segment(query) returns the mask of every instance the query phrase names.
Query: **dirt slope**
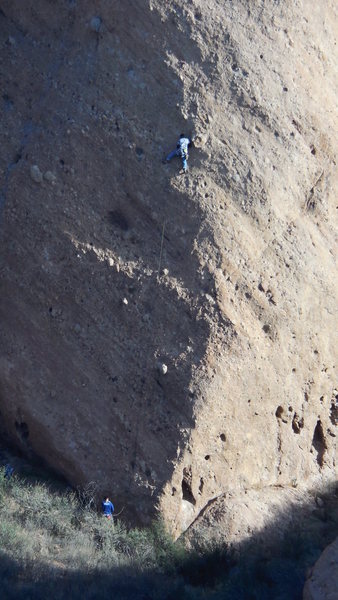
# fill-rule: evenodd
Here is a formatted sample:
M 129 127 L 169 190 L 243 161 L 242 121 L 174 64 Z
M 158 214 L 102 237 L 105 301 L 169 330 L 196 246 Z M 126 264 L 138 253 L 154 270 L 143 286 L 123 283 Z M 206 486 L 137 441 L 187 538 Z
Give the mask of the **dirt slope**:
M 2 0 L 0 13 L 2 106 L 1 197 L 1 324 L 0 413 L 3 432 L 29 453 L 36 453 L 78 485 L 95 479 L 100 493 L 109 492 L 130 517 L 145 521 L 159 508 L 176 534 L 187 528 L 209 504 L 252 488 L 264 496 L 266 488 L 302 488 L 336 478 L 337 391 L 335 387 L 336 325 L 335 231 L 337 98 L 336 41 L 337 14 L 333 2 L 247 2 L 189 1 L 67 2 Z M 161 165 L 162 156 L 174 147 L 180 131 L 198 136 L 191 152 L 189 176 L 179 176 L 179 162 Z

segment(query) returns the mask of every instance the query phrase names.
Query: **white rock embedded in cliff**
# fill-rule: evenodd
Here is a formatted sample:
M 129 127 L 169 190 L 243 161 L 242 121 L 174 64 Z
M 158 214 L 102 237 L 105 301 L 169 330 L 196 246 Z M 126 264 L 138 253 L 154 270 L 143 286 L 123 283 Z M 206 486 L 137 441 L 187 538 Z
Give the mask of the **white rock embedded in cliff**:
M 157 369 L 160 374 L 162 375 L 166 375 L 168 371 L 168 368 L 166 364 L 162 362 L 159 362 L 157 365 Z

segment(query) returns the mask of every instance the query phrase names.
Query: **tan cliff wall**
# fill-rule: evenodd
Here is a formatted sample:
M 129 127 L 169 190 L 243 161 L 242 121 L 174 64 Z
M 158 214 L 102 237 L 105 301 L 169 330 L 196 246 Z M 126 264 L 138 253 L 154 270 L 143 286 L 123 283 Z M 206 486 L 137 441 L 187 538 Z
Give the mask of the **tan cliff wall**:
M 0 408 L 2 429 L 25 450 L 39 454 L 77 485 L 96 480 L 100 491 L 110 493 L 137 518 L 145 521 L 158 507 L 176 534 L 187 528 L 211 501 L 252 489 L 264 495 L 266 489 L 304 487 L 336 478 L 335 452 L 337 416 L 335 368 L 336 290 L 335 252 L 337 92 L 335 34 L 337 19 L 333 2 L 310 3 L 126 2 L 113 7 L 111 2 L 46 2 L 30 3 L 3 2 L 1 16 L 3 132 L 5 142 L 1 154 L 1 233 L 2 255 Z M 197 134 L 196 147 L 191 151 L 189 176 L 178 176 L 179 164 L 161 165 L 161 157 L 173 148 L 181 130 Z M 40 183 L 34 181 L 33 164 L 46 176 Z M 158 362 L 168 365 L 167 375 L 159 373 Z

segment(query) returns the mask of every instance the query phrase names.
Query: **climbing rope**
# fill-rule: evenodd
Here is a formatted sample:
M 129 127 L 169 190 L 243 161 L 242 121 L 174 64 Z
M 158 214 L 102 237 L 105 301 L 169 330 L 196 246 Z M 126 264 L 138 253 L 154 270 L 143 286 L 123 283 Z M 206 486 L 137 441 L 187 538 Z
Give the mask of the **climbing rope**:
M 162 232 L 161 240 L 160 255 L 159 260 L 158 273 L 160 273 L 161 262 L 162 258 L 163 245 L 164 235 L 165 226 L 165 222 L 163 223 Z
M 115 514 L 114 512 L 112 515 L 113 518 L 117 517 L 121 515 L 125 507 L 123 507 L 120 512 Z

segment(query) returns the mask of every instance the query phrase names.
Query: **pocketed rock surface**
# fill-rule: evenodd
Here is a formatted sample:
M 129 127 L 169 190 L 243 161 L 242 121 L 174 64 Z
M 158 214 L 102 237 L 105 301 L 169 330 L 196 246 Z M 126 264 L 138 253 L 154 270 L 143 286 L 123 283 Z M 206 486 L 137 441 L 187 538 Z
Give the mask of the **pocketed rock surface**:
M 2 0 L 0 15 L 2 129 L 0 202 L 1 218 L 1 331 L 0 404 L 2 433 L 29 455 L 37 455 L 78 486 L 96 481 L 98 495 L 109 493 L 131 521 L 147 523 L 159 510 L 175 535 L 197 523 L 215 502 L 225 502 L 249 491 L 258 507 L 270 489 L 282 491 L 281 498 L 334 480 L 338 410 L 335 367 L 337 341 L 335 244 L 337 183 L 337 89 L 336 52 L 337 10 L 333 1 L 279 3 L 247 2 L 133 0 L 120 2 Z M 163 165 L 161 159 L 173 149 L 181 132 L 197 136 L 190 154 L 188 175 L 180 175 L 179 160 Z M 32 180 L 33 166 L 54 178 Z M 224 531 L 232 535 L 225 515 Z

